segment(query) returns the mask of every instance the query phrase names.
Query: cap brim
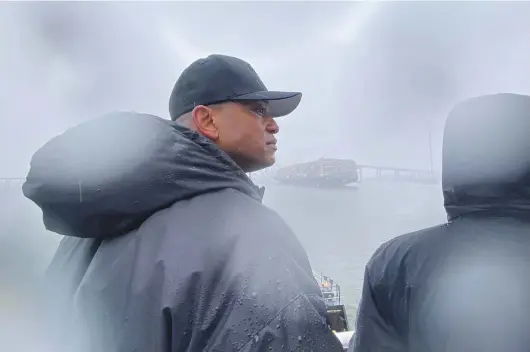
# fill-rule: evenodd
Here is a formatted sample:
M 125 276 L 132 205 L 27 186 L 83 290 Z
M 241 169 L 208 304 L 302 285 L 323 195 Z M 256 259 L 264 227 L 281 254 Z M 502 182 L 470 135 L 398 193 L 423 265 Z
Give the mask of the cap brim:
M 232 98 L 232 100 L 264 101 L 268 101 L 269 113 L 271 117 L 278 117 L 285 116 L 293 112 L 299 105 L 302 97 L 302 93 L 298 92 L 263 91 L 259 92 L 251 93 Z

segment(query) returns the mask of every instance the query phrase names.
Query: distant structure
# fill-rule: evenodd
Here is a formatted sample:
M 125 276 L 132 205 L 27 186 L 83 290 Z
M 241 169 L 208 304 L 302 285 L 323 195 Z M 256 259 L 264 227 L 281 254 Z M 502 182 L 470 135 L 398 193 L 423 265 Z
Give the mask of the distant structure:
M 359 165 L 354 160 L 344 159 L 322 158 L 311 162 L 294 164 L 284 167 L 271 167 L 249 174 L 249 177 L 258 184 L 266 184 L 269 182 L 276 182 L 282 184 L 315 187 L 340 187 L 352 184 L 357 184 L 369 180 L 385 180 L 426 184 L 440 184 L 440 177 L 432 170 L 413 169 L 368 165 Z M 0 178 L 0 191 L 16 191 L 20 192 L 25 179 L 23 178 Z
M 408 182 L 426 184 L 439 184 L 440 180 L 437 174 L 432 170 L 400 168 L 368 165 L 358 165 L 359 182 L 366 180 L 389 180 L 403 182 Z
M 262 175 L 274 180 L 279 183 L 302 186 L 323 187 L 340 187 L 352 184 L 357 184 L 367 180 L 385 180 L 426 184 L 439 184 L 439 179 L 433 170 L 412 169 L 367 165 L 359 165 L 354 160 L 342 159 L 322 158 L 315 161 L 296 164 L 280 168 L 272 168 L 268 169 L 267 175 Z
M 274 179 L 280 183 L 305 186 L 326 187 L 341 187 L 359 180 L 358 173 L 358 167 L 355 161 L 346 159 L 340 159 L 322 158 L 315 161 L 297 164 L 292 165 L 278 169 Z
M 25 181 L 25 178 L 0 178 L 0 191 L 8 192 L 21 192 L 21 190 L 22 186 Z

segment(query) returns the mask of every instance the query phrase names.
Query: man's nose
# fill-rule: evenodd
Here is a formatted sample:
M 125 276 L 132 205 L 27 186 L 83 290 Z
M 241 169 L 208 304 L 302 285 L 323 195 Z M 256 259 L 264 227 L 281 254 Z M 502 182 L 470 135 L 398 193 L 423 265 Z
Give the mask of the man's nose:
M 277 134 L 279 131 L 279 126 L 274 118 L 268 117 L 266 123 L 266 131 L 269 133 L 273 134 Z

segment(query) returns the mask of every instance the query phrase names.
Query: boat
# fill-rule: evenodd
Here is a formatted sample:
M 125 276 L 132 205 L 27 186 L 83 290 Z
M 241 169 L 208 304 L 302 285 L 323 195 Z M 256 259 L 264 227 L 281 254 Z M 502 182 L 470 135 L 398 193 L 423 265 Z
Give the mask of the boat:
M 347 351 L 350 341 L 353 336 L 354 332 L 350 330 L 346 309 L 344 304 L 341 299 L 341 290 L 340 285 L 336 283 L 333 279 L 313 270 L 313 275 L 321 290 L 324 301 L 327 311 L 327 319 L 330 327 L 342 344 L 345 351 Z
M 290 165 L 279 169 L 273 179 L 279 183 L 292 185 L 316 187 L 341 187 L 359 180 L 358 173 L 358 168 L 355 161 L 346 159 L 340 159 L 322 158 L 315 161 L 304 163 Z

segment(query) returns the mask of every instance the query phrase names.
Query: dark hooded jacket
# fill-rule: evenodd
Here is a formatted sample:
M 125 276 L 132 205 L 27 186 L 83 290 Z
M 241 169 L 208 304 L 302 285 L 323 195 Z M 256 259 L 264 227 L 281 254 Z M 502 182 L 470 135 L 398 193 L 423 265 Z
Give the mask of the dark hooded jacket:
M 51 140 L 35 153 L 27 180 L 23 187 L 24 194 L 42 208 L 45 228 L 65 236 L 48 270 L 45 303 L 52 314 L 49 319 L 55 337 L 71 347 L 70 351 L 110 352 L 243 351 L 340 351 L 340 344 L 326 324 L 326 310 L 304 249 L 284 221 L 261 203 L 262 194 L 239 167 L 211 142 L 194 132 L 154 116 L 132 113 L 117 113 L 84 123 Z
M 530 194 L 530 97 L 511 94 L 497 94 L 468 100 L 456 106 L 447 119 L 444 135 L 443 154 L 443 191 L 448 220 L 445 224 L 398 237 L 382 245 L 375 253 L 366 267 L 361 303 L 358 312 L 355 335 L 351 349 L 357 352 L 436 352 L 440 351 L 463 352 L 517 352 L 530 351 Z

